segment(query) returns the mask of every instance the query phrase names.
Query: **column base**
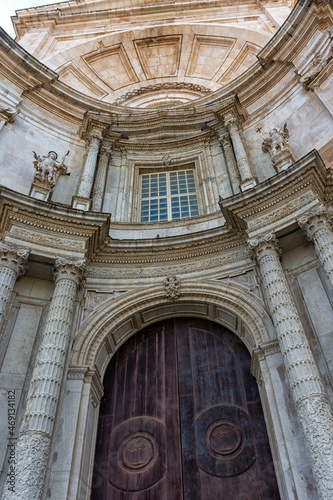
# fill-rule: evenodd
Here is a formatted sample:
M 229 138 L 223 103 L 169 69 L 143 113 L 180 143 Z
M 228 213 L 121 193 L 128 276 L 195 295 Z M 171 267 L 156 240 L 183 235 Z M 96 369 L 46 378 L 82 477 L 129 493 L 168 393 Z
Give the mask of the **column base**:
M 91 209 L 91 205 L 92 201 L 90 198 L 81 197 L 77 196 L 73 196 L 72 199 L 72 207 L 76 209 L 87 211 L 88 211 Z
M 257 184 L 257 180 L 254 178 L 250 178 L 252 179 L 248 179 L 242 182 L 241 181 L 240 188 L 242 192 L 243 192 L 256 186 Z

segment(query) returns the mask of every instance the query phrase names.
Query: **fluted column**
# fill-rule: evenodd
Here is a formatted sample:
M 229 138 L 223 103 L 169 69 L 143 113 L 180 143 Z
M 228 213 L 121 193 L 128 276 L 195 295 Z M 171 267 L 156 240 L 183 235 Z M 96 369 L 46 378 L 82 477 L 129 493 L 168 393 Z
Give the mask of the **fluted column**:
M 102 208 L 103 201 L 105 189 L 106 180 L 107 172 L 108 165 L 111 157 L 111 145 L 105 141 L 101 147 L 99 159 L 96 176 L 93 189 L 92 196 L 92 210 L 95 211 L 100 212 Z
M 241 179 L 241 190 L 243 191 L 252 187 L 256 185 L 256 181 L 252 173 L 247 153 L 245 149 L 241 135 L 238 126 L 238 122 L 234 116 L 229 116 L 225 118 L 225 124 L 227 128 L 230 135 L 236 159 L 239 172 Z
M 318 257 L 326 272 L 330 281 L 332 288 L 333 286 L 333 239 L 332 224 L 324 207 L 321 206 L 316 209 L 305 216 L 301 217 L 298 221 L 299 225 L 306 233 L 309 239 L 313 240 Z
M 250 240 L 249 244 L 252 249 L 260 270 L 271 315 L 277 334 L 279 343 L 299 420 L 303 429 L 307 450 L 316 482 L 320 499 L 329 500 L 333 499 L 333 418 L 329 403 L 322 385 L 319 372 L 300 319 L 279 259 L 279 254 L 274 236 L 270 234 L 261 238 Z
M 73 207 L 85 210 L 90 210 L 91 200 L 90 198 L 91 194 L 94 180 L 97 161 L 101 139 L 101 131 L 93 131 L 90 135 L 89 140 L 88 149 L 84 166 L 78 190 L 77 196 L 73 197 Z
M 222 147 L 225 157 L 229 174 L 229 176 L 233 192 L 235 194 L 240 192 L 240 188 L 241 180 L 237 165 L 234 154 L 231 142 L 229 136 L 224 135 L 224 136 L 220 138 L 221 147 Z
M 26 270 L 26 264 L 29 254 L 28 250 L 13 247 L 1 242 L 0 245 L 0 326 L 1 326 L 7 307 L 9 301 L 16 281 Z
M 18 500 L 36 500 L 41 498 L 51 443 L 53 429 L 57 408 L 72 324 L 75 301 L 78 287 L 82 278 L 85 261 L 74 261 L 58 258 L 55 264 L 56 268 L 55 277 L 56 283 L 41 344 L 37 356 L 27 397 L 27 404 L 19 438 L 17 444 L 17 475 L 14 495 L 7 491 L 6 498 Z

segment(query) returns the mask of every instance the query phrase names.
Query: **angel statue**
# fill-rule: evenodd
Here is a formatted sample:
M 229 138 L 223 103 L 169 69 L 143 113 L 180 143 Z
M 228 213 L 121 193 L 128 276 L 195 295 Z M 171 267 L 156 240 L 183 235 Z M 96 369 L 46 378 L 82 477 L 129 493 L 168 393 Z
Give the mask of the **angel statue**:
M 45 156 L 37 155 L 34 150 L 33 152 L 35 160 L 34 159 L 33 163 L 35 170 L 35 176 L 34 181 L 38 180 L 39 181 L 46 184 L 53 190 L 59 175 L 65 175 L 67 171 L 67 168 L 64 163 L 66 157 L 70 151 L 65 154 L 62 159 L 61 162 L 57 161 L 58 156 L 55 151 L 51 151 Z
M 268 134 L 269 135 L 260 134 L 263 140 L 262 145 L 262 151 L 265 153 L 269 152 L 274 166 L 279 170 L 283 167 L 285 167 L 293 162 L 293 158 L 289 143 L 289 133 L 286 122 L 282 129 L 278 126 L 272 129 Z

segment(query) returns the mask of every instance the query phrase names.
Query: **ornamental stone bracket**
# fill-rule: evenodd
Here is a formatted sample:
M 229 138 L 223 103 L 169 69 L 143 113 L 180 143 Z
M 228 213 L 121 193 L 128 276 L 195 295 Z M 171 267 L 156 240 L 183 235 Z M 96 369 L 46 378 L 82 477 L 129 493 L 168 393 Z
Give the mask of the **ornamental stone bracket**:
M 320 205 L 325 204 L 330 193 L 327 190 L 327 180 L 328 172 L 317 151 L 314 150 L 288 167 L 290 168 L 281 171 L 276 175 L 259 184 L 254 190 L 237 194 L 225 200 L 220 201 L 220 207 L 228 225 L 236 232 L 245 231 L 252 237 L 263 232 L 275 232 L 296 224 L 297 220 L 309 211 Z
M 8 124 L 13 124 L 17 116 L 20 112 L 19 106 L 22 101 L 18 94 L 9 91 L 0 86 L 0 130 Z
M 311 52 L 310 58 L 313 54 L 313 57 L 309 65 L 305 67 L 298 68 L 295 73 L 298 75 L 300 84 L 307 90 L 312 90 L 321 85 L 321 81 L 327 77 L 327 72 L 332 72 L 333 68 L 332 64 L 333 56 L 333 26 L 324 32 L 315 50 Z
M 34 255 L 44 257 L 51 262 L 59 255 L 65 258 L 84 259 L 90 259 L 99 248 L 103 247 L 108 236 L 110 220 L 110 214 L 93 213 L 87 212 L 84 216 L 81 212 L 65 206 L 40 200 L 15 192 L 4 187 L 0 187 L 0 239 L 8 245 L 28 250 Z

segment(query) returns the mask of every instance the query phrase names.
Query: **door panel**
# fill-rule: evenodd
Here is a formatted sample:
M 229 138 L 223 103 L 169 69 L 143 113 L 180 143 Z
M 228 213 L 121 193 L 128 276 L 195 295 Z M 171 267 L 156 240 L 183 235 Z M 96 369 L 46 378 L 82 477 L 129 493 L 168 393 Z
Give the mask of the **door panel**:
M 105 395 L 101 404 L 91 500 L 266 500 L 279 500 L 279 495 L 257 385 L 250 372 L 250 357 L 245 347 L 237 337 L 222 326 L 206 321 L 176 318 L 159 323 L 143 330 L 123 345 L 111 361 L 104 378 Z

